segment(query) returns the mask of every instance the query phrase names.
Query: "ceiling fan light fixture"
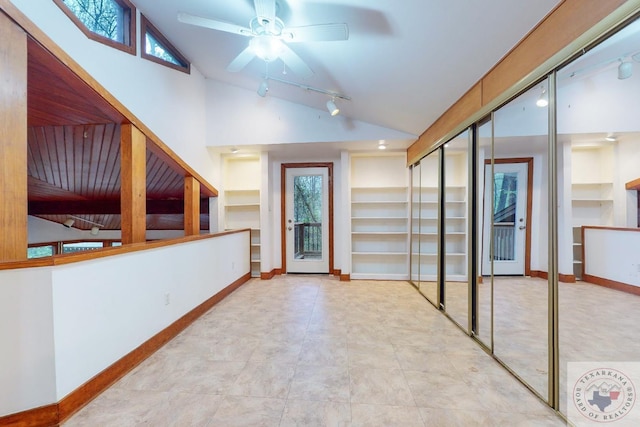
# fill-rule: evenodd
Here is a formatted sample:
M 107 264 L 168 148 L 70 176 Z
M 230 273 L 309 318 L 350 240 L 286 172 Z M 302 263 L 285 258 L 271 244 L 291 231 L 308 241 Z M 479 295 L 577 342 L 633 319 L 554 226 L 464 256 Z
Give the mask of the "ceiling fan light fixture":
M 282 53 L 284 48 L 281 40 L 274 36 L 267 34 L 259 35 L 252 38 L 249 45 L 255 55 L 266 62 L 271 62 L 279 58 Z
M 339 114 L 340 110 L 339 109 L 335 103 L 335 99 L 330 99 L 326 104 L 327 109 L 329 112 L 331 116 L 335 116 Z
M 264 79 L 260 84 L 257 91 L 257 94 L 262 97 L 265 97 L 269 89 L 268 87 L 268 83 L 266 79 Z

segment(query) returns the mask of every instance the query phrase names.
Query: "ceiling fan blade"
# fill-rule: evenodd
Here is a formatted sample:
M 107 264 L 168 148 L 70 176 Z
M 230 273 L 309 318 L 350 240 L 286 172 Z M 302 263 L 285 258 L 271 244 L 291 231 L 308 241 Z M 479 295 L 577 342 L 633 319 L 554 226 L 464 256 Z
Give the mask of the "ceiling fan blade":
M 280 55 L 280 57 L 285 64 L 295 73 L 299 76 L 303 78 L 311 78 L 314 74 L 308 65 L 290 48 L 283 43 L 282 52 Z
M 270 23 L 274 23 L 276 16 L 276 0 L 254 0 L 255 11 L 259 21 L 262 23 L 263 19 Z
M 337 41 L 348 40 L 349 34 L 347 23 L 330 23 L 328 24 L 322 24 L 299 27 L 287 28 L 283 31 L 282 38 L 288 42 L 302 42 L 325 41 Z
M 243 69 L 255 56 L 250 46 L 248 46 L 227 66 L 227 70 L 231 72 L 237 72 Z
M 243 27 L 238 25 L 216 20 L 188 14 L 183 12 L 178 12 L 178 21 L 184 23 L 207 28 L 215 30 L 237 34 L 245 36 L 251 36 L 252 32 L 249 28 Z

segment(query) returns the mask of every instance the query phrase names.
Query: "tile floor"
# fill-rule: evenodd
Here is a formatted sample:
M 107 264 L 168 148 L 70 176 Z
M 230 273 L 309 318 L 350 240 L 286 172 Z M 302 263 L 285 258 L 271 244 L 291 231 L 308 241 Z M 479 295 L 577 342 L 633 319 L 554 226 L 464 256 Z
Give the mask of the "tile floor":
M 421 296 L 411 285 L 405 282 L 362 281 L 340 282 L 331 277 L 288 275 L 265 281 L 253 279 L 212 309 L 173 340 L 67 421 L 64 426 L 348 426 L 561 426 L 564 422 Z

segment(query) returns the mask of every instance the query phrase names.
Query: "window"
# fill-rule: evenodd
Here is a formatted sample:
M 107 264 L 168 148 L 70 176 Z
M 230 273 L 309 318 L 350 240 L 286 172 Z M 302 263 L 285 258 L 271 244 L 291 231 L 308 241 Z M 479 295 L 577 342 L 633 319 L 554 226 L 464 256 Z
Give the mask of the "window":
M 136 53 L 135 40 L 135 23 L 136 11 L 134 6 L 127 0 L 53 0 L 89 38 L 132 54 Z
M 87 241 L 85 242 L 63 243 L 62 253 L 66 253 L 81 252 L 101 248 L 103 247 L 103 241 Z
M 144 15 L 141 15 L 141 44 L 142 48 L 141 55 L 144 58 L 163 65 L 188 73 L 190 73 L 190 63 L 146 18 Z
M 32 246 L 28 247 L 27 255 L 28 259 L 38 258 L 52 256 L 56 253 L 56 246 L 52 244 L 46 244 L 48 245 L 36 246 Z

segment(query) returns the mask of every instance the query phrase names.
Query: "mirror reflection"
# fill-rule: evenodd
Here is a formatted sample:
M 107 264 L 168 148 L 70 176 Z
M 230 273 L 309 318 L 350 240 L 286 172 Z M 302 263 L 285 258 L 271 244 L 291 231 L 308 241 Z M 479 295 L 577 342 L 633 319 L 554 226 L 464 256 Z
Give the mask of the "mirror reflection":
M 484 178 L 483 273 L 493 274 L 494 312 L 494 354 L 513 370 L 516 374 L 546 400 L 548 393 L 548 314 L 548 187 L 548 107 L 540 107 L 530 101 L 540 96 L 542 84 L 526 92 L 494 113 L 493 160 L 484 166 Z

